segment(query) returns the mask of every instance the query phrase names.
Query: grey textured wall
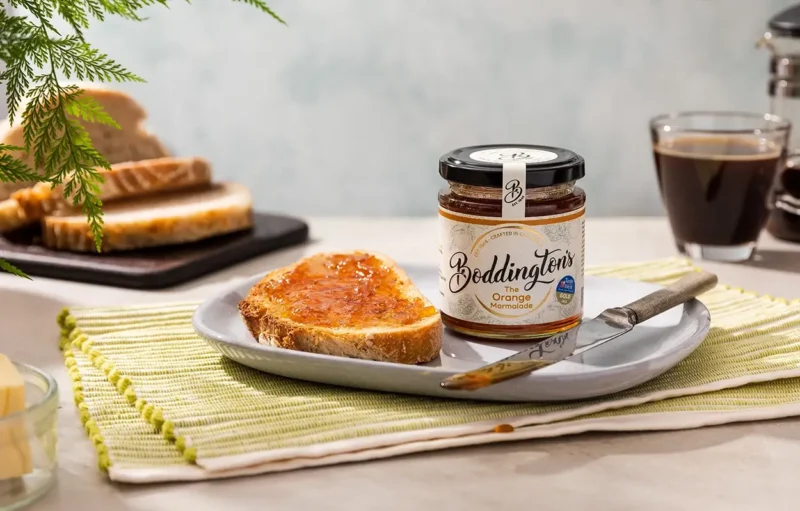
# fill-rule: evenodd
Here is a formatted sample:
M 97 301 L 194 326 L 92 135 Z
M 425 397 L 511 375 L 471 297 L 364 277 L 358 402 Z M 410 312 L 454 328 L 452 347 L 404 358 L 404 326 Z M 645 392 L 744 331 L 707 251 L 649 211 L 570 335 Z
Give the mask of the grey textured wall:
M 5 98 L 6 90 L 3 82 L 0 80 L 0 98 L 3 98 L 3 100 L 0 100 L 0 118 L 6 117 L 7 113 L 7 108 Z M 0 8 L 9 13 L 9 8 L 3 3 Z M 4 71 L 4 64 L 0 61 L 0 72 Z
M 176 1 L 169 10 L 153 8 L 144 24 L 111 19 L 89 32 L 90 41 L 148 80 L 149 84 L 124 86 L 148 107 L 151 127 L 178 153 L 209 156 L 220 179 L 237 179 L 252 187 L 261 208 L 307 214 L 373 215 L 433 213 L 440 181 L 435 168 L 439 154 L 465 144 L 511 141 L 550 144 L 571 148 L 586 157 L 588 174 L 583 183 L 590 194 L 590 215 L 661 214 L 647 135 L 647 118 L 666 110 L 703 108 L 766 110 L 766 55 L 753 47 L 771 15 L 794 2 L 785 0 L 561 0 L 557 2 L 504 0 L 272 0 L 271 5 L 290 23 L 286 28 L 245 5 L 223 0 L 197 0 L 192 6 Z

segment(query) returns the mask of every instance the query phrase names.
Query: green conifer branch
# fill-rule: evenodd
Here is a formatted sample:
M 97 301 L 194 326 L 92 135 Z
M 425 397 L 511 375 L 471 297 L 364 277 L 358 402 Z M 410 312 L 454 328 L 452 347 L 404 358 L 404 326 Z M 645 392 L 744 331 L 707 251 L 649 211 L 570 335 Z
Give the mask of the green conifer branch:
M 64 196 L 83 211 L 90 226 L 97 250 L 101 251 L 103 231 L 102 202 L 98 196 L 103 179 L 99 169 L 110 169 L 109 163 L 93 146 L 87 131 L 80 121 L 119 127 L 114 119 L 92 98 L 83 94 L 77 86 L 60 84 L 60 78 L 105 82 L 145 81 L 85 41 L 84 32 L 94 21 L 103 21 L 107 14 L 141 22 L 140 12 L 147 7 L 157 5 L 168 7 L 168 0 L 0 0 L 0 60 L 5 65 L 0 80 L 6 87 L 6 99 L 10 123 L 17 123 L 20 112 L 25 146 L 21 148 L 0 144 L 0 182 L 27 182 L 36 181 L 63 184 Z M 255 7 L 285 25 L 284 21 L 262 0 L 233 0 Z M 53 20 L 58 16 L 72 29 L 72 34 L 62 35 L 56 28 Z M 14 156 L 8 151 L 21 151 L 33 158 L 34 168 Z M 0 260 L 0 270 L 20 275 L 25 275 L 6 261 Z M 5 13 L 4 4 L 15 9 L 16 15 Z
M 274 18 L 274 19 L 282 24 L 286 25 L 286 22 L 281 18 L 262 0 L 233 0 L 238 2 L 245 3 L 254 7 L 255 7 L 263 12 L 268 14 Z

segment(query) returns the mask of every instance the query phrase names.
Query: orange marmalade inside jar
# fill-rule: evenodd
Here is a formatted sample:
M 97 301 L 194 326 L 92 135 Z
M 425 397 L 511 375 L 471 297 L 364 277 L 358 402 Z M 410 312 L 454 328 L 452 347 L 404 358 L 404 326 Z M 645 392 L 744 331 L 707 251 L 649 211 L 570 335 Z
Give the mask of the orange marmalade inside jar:
M 532 339 L 546 337 L 577 325 L 583 316 L 584 236 L 585 192 L 575 184 L 585 174 L 583 158 L 571 151 L 554 147 L 526 145 L 493 145 L 466 147 L 451 151 L 440 158 L 440 174 L 448 184 L 439 194 L 440 291 L 442 296 L 441 317 L 446 326 L 463 334 L 501 340 Z
M 421 319 L 435 314 L 436 310 L 420 298 L 408 297 L 398 285 L 399 276 L 392 267 L 373 254 L 356 252 L 340 254 L 319 254 L 306 259 L 276 279 L 269 280 L 259 285 L 264 286 L 264 293 L 273 303 L 282 308 L 284 316 L 295 321 L 311 325 L 335 328 L 361 328 L 401 326 L 414 323 Z

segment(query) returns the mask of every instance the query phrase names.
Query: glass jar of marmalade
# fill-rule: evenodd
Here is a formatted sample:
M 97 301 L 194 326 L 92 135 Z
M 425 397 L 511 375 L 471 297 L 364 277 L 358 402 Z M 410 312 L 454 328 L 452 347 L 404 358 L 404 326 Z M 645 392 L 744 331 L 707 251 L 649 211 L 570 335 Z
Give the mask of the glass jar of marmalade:
M 584 237 L 585 192 L 574 183 L 584 176 L 584 159 L 571 151 L 555 147 L 526 145 L 491 145 L 460 148 L 440 157 L 439 173 L 449 183 L 439 194 L 440 291 L 443 297 L 441 311 L 443 323 L 453 330 L 473 336 L 504 340 L 529 339 L 549 336 L 579 324 L 583 313 Z

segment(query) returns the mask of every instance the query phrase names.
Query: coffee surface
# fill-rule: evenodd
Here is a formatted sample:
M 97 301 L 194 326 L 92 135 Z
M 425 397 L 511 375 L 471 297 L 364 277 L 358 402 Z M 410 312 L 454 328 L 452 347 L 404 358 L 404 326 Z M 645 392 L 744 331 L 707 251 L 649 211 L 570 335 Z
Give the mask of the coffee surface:
M 653 148 L 660 189 L 676 239 L 680 242 L 708 245 L 738 245 L 756 240 L 768 217 L 768 202 L 781 157 L 780 147 L 773 142 L 750 135 L 712 136 L 686 135 L 661 142 Z

